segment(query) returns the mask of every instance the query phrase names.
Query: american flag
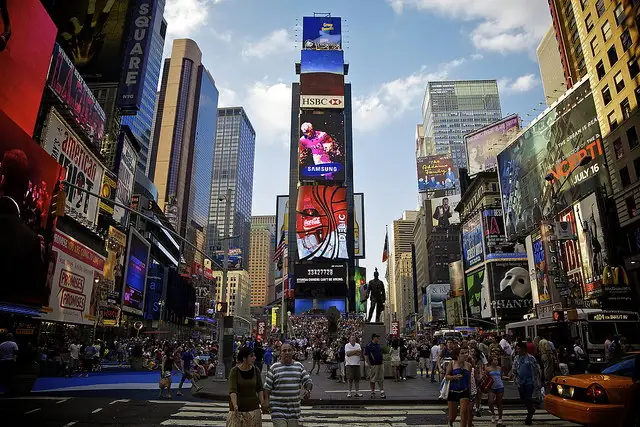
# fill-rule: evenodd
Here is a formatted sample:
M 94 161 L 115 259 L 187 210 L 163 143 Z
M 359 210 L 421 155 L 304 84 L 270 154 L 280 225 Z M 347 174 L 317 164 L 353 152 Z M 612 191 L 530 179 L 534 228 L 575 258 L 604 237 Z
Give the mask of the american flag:
M 273 259 L 273 262 L 277 262 L 283 255 L 287 247 L 286 241 L 283 239 L 278 246 L 275 251 Z

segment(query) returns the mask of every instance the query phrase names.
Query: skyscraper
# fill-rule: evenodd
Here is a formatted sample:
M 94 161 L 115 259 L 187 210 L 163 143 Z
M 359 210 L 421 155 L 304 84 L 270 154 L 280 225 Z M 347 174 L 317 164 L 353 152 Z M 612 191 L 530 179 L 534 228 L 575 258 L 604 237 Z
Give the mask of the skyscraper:
M 269 302 L 267 296 L 269 287 L 273 285 L 274 277 L 274 264 L 272 260 L 273 256 L 274 244 L 273 240 L 274 236 L 276 218 L 273 214 L 264 216 L 253 216 L 251 221 L 250 246 L 248 257 L 248 269 L 250 278 L 251 296 L 251 307 L 257 307 L 262 308 Z
M 556 38 L 553 26 L 550 26 L 541 41 L 536 51 L 539 65 L 542 84 L 545 96 L 546 105 L 550 106 L 565 92 L 566 88 L 565 78 L 559 50 L 559 45 Z
M 216 128 L 218 93 L 214 80 L 201 63 L 201 53 L 196 43 L 188 39 L 174 40 L 172 58 L 166 58 L 158 101 L 154 136 L 150 159 L 149 175 L 158 189 L 158 205 L 163 207 L 168 219 L 179 233 L 195 243 L 201 250 L 205 249 L 205 231 L 207 224 Z
M 413 312 L 413 294 L 411 260 L 413 237 L 413 231 L 418 214 L 418 211 L 405 211 L 400 219 L 393 221 L 393 251 L 389 261 L 394 264 L 393 272 L 393 276 L 390 280 L 389 288 L 394 287 L 395 295 L 396 320 L 400 321 L 401 326 L 407 320 L 407 316 Z
M 255 143 L 256 133 L 243 107 L 218 108 L 215 150 L 211 190 L 210 206 L 208 218 L 207 243 L 209 253 L 212 257 L 215 251 L 222 248 L 221 237 L 230 237 L 229 248 L 239 248 L 246 259 L 250 246 L 251 214 L 253 187 Z M 229 225 L 229 236 L 224 236 L 225 209 L 226 203 L 230 203 L 231 213 Z M 227 190 L 230 190 L 231 200 L 226 201 Z
M 466 150 L 463 137 L 474 130 L 494 122 L 502 117 L 497 84 L 496 80 L 469 80 L 467 81 L 440 81 L 428 82 L 422 108 L 424 132 L 424 139 L 433 138 L 434 152 L 428 154 L 450 154 L 456 167 L 462 168 L 466 166 L 467 161 Z

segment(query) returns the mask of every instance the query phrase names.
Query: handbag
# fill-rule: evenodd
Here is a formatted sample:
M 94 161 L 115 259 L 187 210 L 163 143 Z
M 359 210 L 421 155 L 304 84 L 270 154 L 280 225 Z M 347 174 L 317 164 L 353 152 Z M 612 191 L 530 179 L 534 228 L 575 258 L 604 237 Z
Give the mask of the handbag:
M 448 397 L 450 385 L 450 381 L 446 379 L 444 379 L 441 384 L 440 388 L 440 392 L 439 399 L 444 400 L 446 400 Z
M 482 374 L 479 384 L 478 384 L 480 389 L 482 393 L 486 393 L 493 387 L 494 381 L 492 376 L 485 372 L 485 373 Z

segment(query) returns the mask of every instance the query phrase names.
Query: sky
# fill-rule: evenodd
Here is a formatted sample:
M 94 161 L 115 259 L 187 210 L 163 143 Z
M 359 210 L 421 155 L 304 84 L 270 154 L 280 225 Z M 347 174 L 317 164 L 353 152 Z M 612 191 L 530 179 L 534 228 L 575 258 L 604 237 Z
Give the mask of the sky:
M 203 63 L 211 73 L 220 92 L 219 106 L 243 106 L 256 131 L 256 142 L 252 215 L 275 214 L 276 194 L 288 194 L 291 92 L 291 82 L 297 80 L 294 63 L 300 60 L 301 18 L 319 11 L 342 17 L 345 60 L 351 65 L 346 80 L 352 84 L 354 112 L 353 125 L 354 191 L 365 193 L 365 231 L 366 259 L 360 263 L 371 277 L 375 266 L 384 274 L 385 269 L 381 261 L 386 226 L 401 217 L 404 210 L 416 209 L 418 200 L 415 154 L 415 125 L 422 122 L 421 107 L 427 81 L 437 80 L 498 79 L 503 116 L 517 112 L 527 124 L 545 107 L 535 49 L 551 23 L 547 0 L 267 0 L 166 0 L 165 17 L 169 25 L 164 55 L 169 56 L 173 38 L 191 38 L 197 42 L 203 54 Z

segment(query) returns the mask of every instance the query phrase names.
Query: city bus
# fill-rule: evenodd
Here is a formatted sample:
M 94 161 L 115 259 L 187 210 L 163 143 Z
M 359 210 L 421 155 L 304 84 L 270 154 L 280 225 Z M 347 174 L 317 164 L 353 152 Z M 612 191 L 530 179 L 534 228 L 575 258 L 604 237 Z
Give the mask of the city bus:
M 640 350 L 640 317 L 637 312 L 594 309 L 576 309 L 577 320 L 556 321 L 553 317 L 540 319 L 538 318 L 510 323 L 506 327 L 507 334 L 520 339 L 532 338 L 539 336 L 551 340 L 557 348 L 563 346 L 571 353 L 575 340 L 579 338 L 584 345 L 584 349 L 588 356 L 588 368 L 590 372 L 597 372 L 605 366 L 605 360 L 604 343 L 608 335 L 614 336 L 625 337 L 634 350 Z M 565 310 L 563 318 L 567 319 L 567 311 Z

